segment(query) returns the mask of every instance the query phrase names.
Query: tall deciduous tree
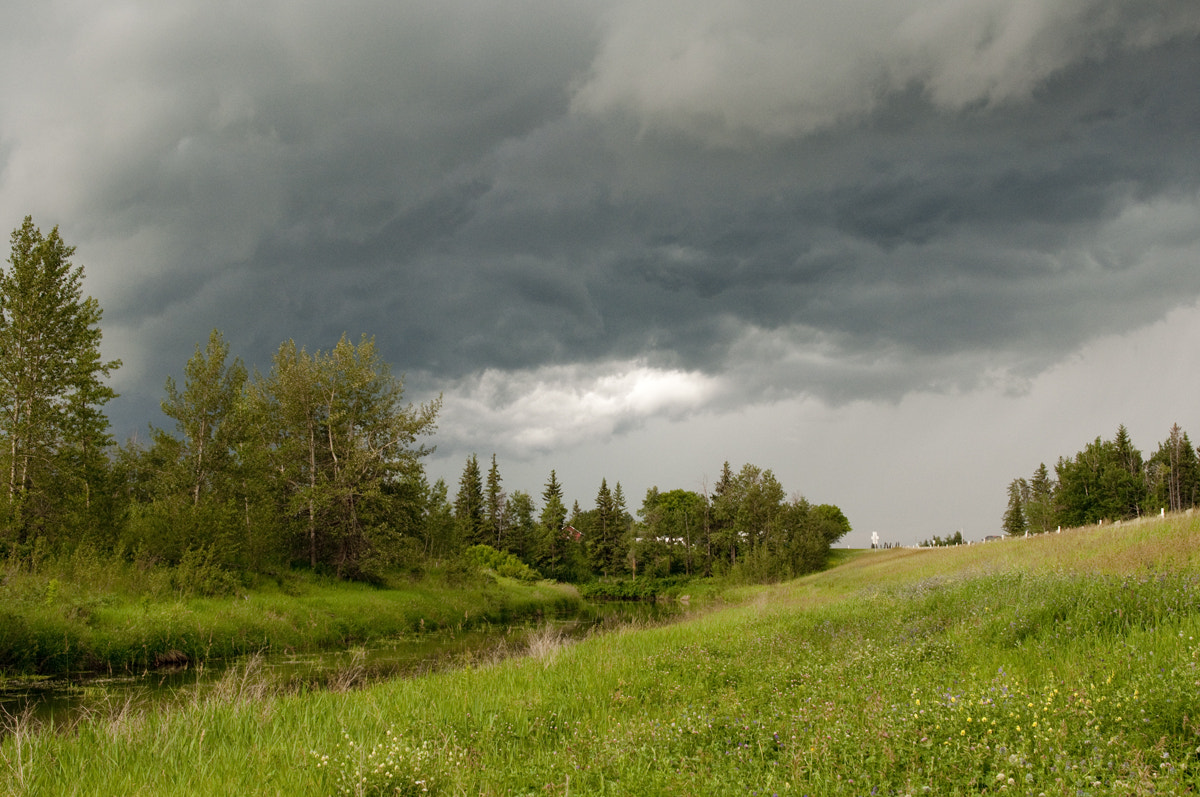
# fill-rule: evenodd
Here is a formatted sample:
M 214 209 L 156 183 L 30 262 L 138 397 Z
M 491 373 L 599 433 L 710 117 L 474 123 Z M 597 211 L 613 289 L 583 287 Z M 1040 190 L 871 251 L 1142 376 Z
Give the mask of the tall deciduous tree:
M 186 489 L 194 505 L 199 505 L 203 494 L 215 490 L 220 482 L 230 480 L 237 447 L 245 431 L 243 420 L 238 414 L 248 373 L 239 358 L 227 364 L 229 347 L 218 330 L 213 330 L 203 351 L 197 344 L 195 353 L 185 366 L 183 391 L 179 390 L 174 379 L 168 376 L 165 387 L 167 397 L 162 403 L 162 412 L 176 422 L 176 430 L 181 443 L 181 458 L 186 478 Z
M 1153 481 L 1154 493 L 1151 497 L 1157 504 L 1175 512 L 1192 507 L 1200 496 L 1200 466 L 1197 462 L 1197 454 L 1186 433 L 1177 423 L 1171 427 L 1167 440 L 1161 443 L 1158 450 L 1152 457 L 1147 470 Z
M 28 216 L 12 234 L 9 268 L 0 273 L 0 433 L 3 437 L 5 492 L 20 538 L 55 509 L 47 499 L 59 486 L 89 501 L 100 452 L 111 443 L 107 419 L 99 409 L 116 394 L 103 381 L 121 362 L 100 359 L 101 310 L 96 299 L 82 295 L 83 268 L 70 262 L 76 249 L 62 241 L 57 226 L 44 235 Z
M 257 383 L 252 393 L 262 409 L 263 427 L 277 473 L 285 483 L 288 509 L 303 519 L 309 563 L 314 567 L 321 563 L 331 566 L 338 576 L 371 576 L 388 563 L 396 530 L 389 524 L 385 486 L 391 481 L 412 476 L 427 448 L 416 445 L 419 437 L 433 432 L 441 398 L 416 407 L 402 404 L 403 385 L 377 353 L 373 339 L 364 335 L 357 347 L 344 336 L 330 352 L 309 355 L 292 341 L 284 343 L 275 357 L 271 374 Z

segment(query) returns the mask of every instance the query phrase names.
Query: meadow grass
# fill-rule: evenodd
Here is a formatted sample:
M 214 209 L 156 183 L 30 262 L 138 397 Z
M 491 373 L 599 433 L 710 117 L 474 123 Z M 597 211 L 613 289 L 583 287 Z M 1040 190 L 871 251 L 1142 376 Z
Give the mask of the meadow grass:
M 308 652 L 336 649 L 411 633 L 451 630 L 458 631 L 523 622 L 539 616 L 577 613 L 584 605 L 573 587 L 549 583 L 525 584 L 509 579 L 482 578 L 467 584 L 445 584 L 436 579 L 392 584 L 386 590 L 368 585 L 293 576 L 277 583 L 272 579 L 227 597 L 203 597 L 153 589 L 131 577 L 132 565 L 98 560 L 88 570 L 68 562 L 59 568 L 30 573 L 11 570 L 0 583 L 0 675 L 54 675 L 85 672 L 139 672 L 181 657 L 194 664 L 260 652 Z
M 955 549 L 866 551 L 849 555 L 833 570 L 778 586 L 744 590 L 742 602 L 669 626 L 623 629 L 572 643 L 548 633 L 530 640 L 530 655 L 346 692 L 272 693 L 249 665 L 226 676 L 221 688 L 176 708 L 138 711 L 119 703 L 56 734 L 15 717 L 0 748 L 0 790 L 18 794 L 267 794 L 658 795 L 729 794 L 889 795 L 1006 793 L 1035 795 L 1182 794 L 1200 790 L 1200 525 L 1189 517 Z

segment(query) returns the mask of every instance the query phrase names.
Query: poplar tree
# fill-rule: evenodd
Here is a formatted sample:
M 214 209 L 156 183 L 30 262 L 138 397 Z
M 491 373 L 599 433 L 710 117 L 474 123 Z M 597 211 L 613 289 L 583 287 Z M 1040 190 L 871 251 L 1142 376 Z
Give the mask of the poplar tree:
M 248 373 L 239 358 L 226 365 L 229 347 L 218 330 L 213 330 L 203 351 L 198 344 L 193 356 L 186 365 L 184 390 L 180 391 L 172 377 L 167 378 L 165 387 L 167 398 L 161 402 L 162 412 L 175 421 L 181 444 L 180 458 L 185 472 L 186 489 L 193 505 L 199 505 L 203 494 L 215 490 L 219 482 L 230 479 L 237 446 L 245 431 L 238 414 Z
M 94 482 L 104 467 L 102 450 L 111 444 L 107 419 L 99 409 L 116 395 L 103 381 L 121 362 L 101 360 L 101 308 L 95 299 L 82 294 L 83 269 L 70 261 L 76 249 L 63 241 L 56 226 L 44 235 L 27 216 L 21 226 L 12 232 L 9 267 L 0 273 L 0 435 L 3 439 L 4 474 L 10 521 L 20 542 L 28 536 L 34 525 L 45 531 L 54 506 L 51 497 L 56 491 L 81 497 L 85 509 L 90 508 Z
M 403 385 L 377 353 L 373 339 L 364 335 L 357 347 L 344 336 L 331 351 L 310 355 L 291 340 L 281 345 L 269 377 L 257 381 L 251 392 L 259 414 L 259 426 L 276 472 L 283 483 L 286 508 L 302 521 L 309 566 L 328 565 L 340 576 L 373 578 L 395 559 L 398 532 L 388 510 L 387 484 L 412 476 L 428 449 L 415 443 L 419 437 L 433 432 L 441 398 L 419 406 L 402 405 Z

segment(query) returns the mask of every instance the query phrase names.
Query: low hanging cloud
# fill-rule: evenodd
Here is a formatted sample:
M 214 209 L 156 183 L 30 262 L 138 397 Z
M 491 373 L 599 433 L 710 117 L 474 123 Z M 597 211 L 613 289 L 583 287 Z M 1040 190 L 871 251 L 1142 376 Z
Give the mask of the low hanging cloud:
M 703 408 L 722 389 L 717 379 L 697 373 L 654 367 L 642 361 L 608 363 L 595 366 L 555 366 L 515 372 L 488 370 L 452 386 L 447 393 L 441 422 L 449 448 L 470 450 L 484 439 L 494 449 L 519 458 L 554 451 L 637 429 L 650 417 L 680 418 Z

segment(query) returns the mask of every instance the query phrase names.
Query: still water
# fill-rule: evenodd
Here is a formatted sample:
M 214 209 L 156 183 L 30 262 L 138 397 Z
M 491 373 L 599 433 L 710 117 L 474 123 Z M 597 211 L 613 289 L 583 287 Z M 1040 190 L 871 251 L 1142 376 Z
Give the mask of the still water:
M 267 682 L 276 692 L 321 689 L 345 690 L 391 678 L 412 677 L 438 670 L 493 661 L 527 652 L 532 638 L 549 634 L 576 639 L 635 623 L 663 623 L 681 616 L 685 608 L 677 603 L 615 602 L 587 605 L 577 616 L 548 618 L 536 624 L 483 626 L 467 632 L 444 631 L 405 635 L 345 650 L 303 654 L 270 652 L 228 661 L 212 661 L 193 666 L 154 669 L 141 673 L 116 676 L 85 676 L 69 679 L 0 679 L 0 738 L 16 718 L 26 718 L 64 728 L 85 716 L 119 707 L 158 707 L 195 700 L 234 677 L 252 677 L 256 683 Z

